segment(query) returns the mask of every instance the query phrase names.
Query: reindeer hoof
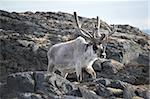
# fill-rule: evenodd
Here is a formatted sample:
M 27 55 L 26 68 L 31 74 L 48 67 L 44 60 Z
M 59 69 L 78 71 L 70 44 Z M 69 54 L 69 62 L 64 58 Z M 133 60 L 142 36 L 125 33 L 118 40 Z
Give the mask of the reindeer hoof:
M 92 72 L 92 78 L 95 79 L 96 79 L 96 72 Z
M 81 75 L 77 76 L 77 81 L 80 82 L 82 81 L 82 77 L 80 76 Z

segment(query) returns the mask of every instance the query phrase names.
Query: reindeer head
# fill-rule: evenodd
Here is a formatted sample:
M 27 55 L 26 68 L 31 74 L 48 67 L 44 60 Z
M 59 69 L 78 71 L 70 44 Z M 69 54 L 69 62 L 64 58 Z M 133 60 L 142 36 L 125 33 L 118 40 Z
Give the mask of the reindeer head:
M 97 53 L 99 57 L 106 58 L 106 53 L 105 53 L 107 41 L 108 41 L 108 37 L 112 35 L 114 32 L 115 34 L 115 29 L 114 25 L 113 28 L 109 28 L 111 27 L 107 24 L 103 24 L 103 26 L 107 29 L 109 33 L 107 35 L 103 33 L 103 34 L 99 32 L 101 22 L 100 21 L 99 17 L 97 15 L 97 19 L 96 17 L 97 21 L 96 24 L 93 30 L 93 33 L 89 33 L 89 32 L 83 29 L 79 23 L 79 20 L 76 12 L 74 12 L 75 21 L 78 29 L 82 35 L 83 35 L 89 39 L 90 40 L 89 45 L 92 45 L 93 46 L 93 50 Z

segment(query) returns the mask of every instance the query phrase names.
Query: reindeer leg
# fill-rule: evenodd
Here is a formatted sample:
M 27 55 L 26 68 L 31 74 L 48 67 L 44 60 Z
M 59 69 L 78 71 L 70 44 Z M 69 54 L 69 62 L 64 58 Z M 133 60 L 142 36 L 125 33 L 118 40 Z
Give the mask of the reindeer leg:
M 52 73 L 54 69 L 54 64 L 53 66 L 52 62 L 49 62 L 48 64 L 47 73 Z
M 61 77 L 62 75 L 66 80 L 66 78 L 68 74 L 69 73 L 64 72 L 66 71 L 64 69 L 61 73 Z
M 91 74 L 93 79 L 96 79 L 96 73 L 92 67 L 93 66 L 89 66 L 86 68 L 84 69 L 90 74 Z
M 67 72 L 64 77 L 65 78 L 67 78 L 68 74 Z
M 76 73 L 78 82 L 81 82 L 82 80 L 82 70 L 81 66 L 76 66 L 75 70 L 76 68 Z

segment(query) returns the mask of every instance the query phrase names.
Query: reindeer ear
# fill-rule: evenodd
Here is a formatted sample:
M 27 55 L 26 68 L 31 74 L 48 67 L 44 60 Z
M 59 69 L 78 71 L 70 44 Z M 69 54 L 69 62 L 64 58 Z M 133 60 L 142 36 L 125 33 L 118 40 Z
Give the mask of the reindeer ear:
M 101 36 L 100 40 L 103 40 L 106 36 L 106 34 L 101 34 Z

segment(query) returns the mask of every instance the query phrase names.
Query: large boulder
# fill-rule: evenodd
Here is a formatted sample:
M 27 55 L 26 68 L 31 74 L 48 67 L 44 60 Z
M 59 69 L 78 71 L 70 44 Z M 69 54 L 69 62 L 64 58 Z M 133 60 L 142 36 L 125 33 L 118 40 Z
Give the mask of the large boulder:
M 39 99 L 47 99 L 51 98 L 56 99 L 61 99 L 62 97 L 65 99 L 69 99 L 69 98 L 73 99 L 76 98 L 83 99 L 81 98 L 87 99 L 91 99 L 91 98 L 95 99 L 108 98 L 116 98 L 131 97 L 129 98 L 136 96 L 143 97 L 147 97 L 147 95 L 145 93 L 149 92 L 145 90 L 139 90 L 130 84 L 118 80 L 114 81 L 113 79 L 101 78 L 93 80 L 86 82 L 79 83 L 75 82 L 71 82 L 54 73 L 52 73 L 48 74 L 42 71 L 37 71 L 35 72 L 26 72 L 11 74 L 10 75 L 5 77 L 0 83 L 1 90 L 0 88 L 1 98 L 4 99 L 19 98 L 24 99 L 28 99 L 32 98 Z

